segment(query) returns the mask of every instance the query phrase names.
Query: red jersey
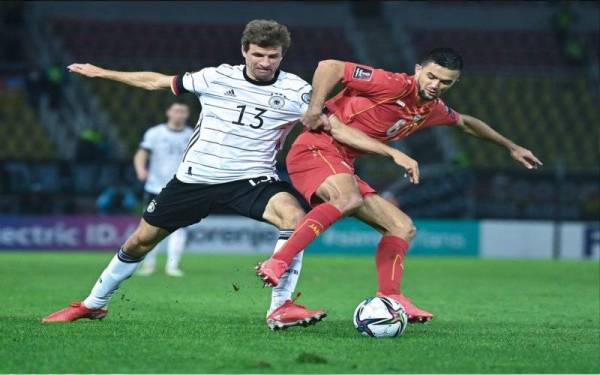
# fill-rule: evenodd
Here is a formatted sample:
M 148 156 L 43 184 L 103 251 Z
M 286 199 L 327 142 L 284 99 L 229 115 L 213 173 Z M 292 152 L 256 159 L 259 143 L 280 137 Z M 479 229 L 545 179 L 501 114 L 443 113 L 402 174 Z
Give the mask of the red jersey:
M 420 129 L 432 126 L 443 125 L 456 125 L 460 118 L 459 114 L 449 107 L 440 99 L 417 103 L 417 85 L 414 77 L 403 73 L 394 73 L 362 65 L 346 62 L 344 70 L 343 83 L 345 87 L 339 94 L 326 102 L 326 108 L 348 126 L 359 129 L 369 136 L 383 142 L 387 142 L 405 137 Z M 334 141 L 329 134 L 321 132 L 305 132 L 298 138 L 297 142 L 304 143 L 334 143 L 345 152 L 347 157 L 353 158 L 363 153 Z

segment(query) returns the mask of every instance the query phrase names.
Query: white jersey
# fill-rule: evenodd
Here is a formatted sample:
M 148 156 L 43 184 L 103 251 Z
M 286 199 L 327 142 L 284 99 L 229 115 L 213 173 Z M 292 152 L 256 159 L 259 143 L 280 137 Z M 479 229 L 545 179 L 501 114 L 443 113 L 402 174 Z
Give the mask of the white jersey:
M 311 86 L 307 82 L 295 75 L 281 71 L 269 82 L 258 82 L 251 79 L 246 75 L 244 65 L 232 66 L 224 64 L 217 67 L 208 67 L 194 73 L 187 73 L 182 77 L 178 77 L 173 90 L 178 95 L 179 90 L 196 93 L 203 108 L 200 117 L 177 173 L 177 178 L 182 182 L 191 183 L 215 184 L 263 176 L 277 178 L 276 169 L 276 156 L 292 126 L 306 111 L 310 97 Z
M 148 129 L 144 135 L 140 147 L 150 152 L 148 175 L 144 188 L 147 193 L 158 194 L 163 187 L 172 179 L 180 162 L 191 137 L 193 130 L 187 126 L 179 131 L 171 129 L 165 124 L 160 124 Z

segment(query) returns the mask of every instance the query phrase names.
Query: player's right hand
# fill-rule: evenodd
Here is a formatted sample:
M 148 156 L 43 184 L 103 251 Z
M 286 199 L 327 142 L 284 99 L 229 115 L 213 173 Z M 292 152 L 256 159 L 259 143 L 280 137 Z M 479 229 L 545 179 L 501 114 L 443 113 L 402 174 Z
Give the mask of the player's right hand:
M 300 120 L 305 127 L 311 130 L 317 130 L 322 129 L 326 131 L 331 131 L 331 125 L 327 116 L 320 111 L 313 111 L 309 110 L 304 114 Z
M 392 158 L 397 165 L 399 165 L 405 169 L 411 183 L 415 184 L 419 184 L 420 174 L 419 169 L 417 161 L 409 157 L 405 154 L 398 150 L 394 150 L 391 155 Z
M 88 63 L 82 64 L 75 63 L 68 66 L 67 69 L 71 72 L 77 73 L 89 77 L 100 77 L 104 71 L 104 69 Z

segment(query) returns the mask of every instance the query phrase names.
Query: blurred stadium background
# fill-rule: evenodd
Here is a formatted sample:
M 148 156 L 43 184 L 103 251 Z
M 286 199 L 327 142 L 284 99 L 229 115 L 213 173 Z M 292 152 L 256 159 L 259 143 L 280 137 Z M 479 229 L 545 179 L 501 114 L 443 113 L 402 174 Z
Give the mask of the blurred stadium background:
M 310 80 L 318 60 L 328 58 L 357 61 L 396 71 L 412 71 L 416 59 L 434 46 L 452 46 L 464 55 L 466 66 L 462 80 L 445 99 L 457 111 L 476 115 L 536 153 L 546 164 L 533 173 L 521 169 L 504 150 L 469 138 L 450 129 L 439 128 L 418 133 L 396 145 L 422 163 L 422 185 L 410 187 L 392 163 L 373 156 L 359 161 L 359 174 L 422 223 L 424 239 L 416 245 L 416 253 L 457 253 L 544 257 L 597 257 L 600 252 L 600 207 L 599 156 L 600 134 L 598 49 L 599 45 L 598 6 L 595 2 L 485 2 L 485 6 L 469 1 L 391 2 L 338 2 L 234 2 L 3 2 L 0 6 L 0 217 L 0 249 L 97 248 L 115 249 L 125 236 L 123 226 L 141 212 L 142 185 L 136 180 L 131 160 L 145 128 L 163 121 L 170 92 L 148 92 L 105 81 L 84 79 L 70 75 L 64 67 L 73 62 L 90 62 L 104 67 L 127 70 L 153 70 L 173 74 L 221 63 L 240 64 L 239 40 L 244 24 L 251 18 L 273 18 L 289 26 L 294 43 L 282 67 Z M 219 246 L 219 224 L 215 224 L 215 242 L 206 246 L 207 233 L 197 235 L 194 243 L 205 250 L 269 250 L 270 245 L 257 248 L 255 239 L 272 236 L 240 221 L 238 230 L 260 231 Z M 372 252 L 373 237 L 352 235 L 365 228 L 341 224 L 315 248 L 345 243 L 357 252 Z M 492 244 L 511 227 L 512 242 L 499 249 Z M 192 125 L 201 109 L 195 97 L 189 95 Z

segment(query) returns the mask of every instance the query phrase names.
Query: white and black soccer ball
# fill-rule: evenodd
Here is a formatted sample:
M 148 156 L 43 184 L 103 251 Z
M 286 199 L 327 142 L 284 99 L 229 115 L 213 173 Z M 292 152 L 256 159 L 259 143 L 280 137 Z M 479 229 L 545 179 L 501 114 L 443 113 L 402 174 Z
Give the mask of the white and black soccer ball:
M 387 337 L 396 337 L 402 335 L 408 324 L 408 317 L 403 306 L 395 300 L 385 297 L 371 297 L 361 302 L 355 310 L 353 322 L 356 328 L 362 335 L 380 338 Z

